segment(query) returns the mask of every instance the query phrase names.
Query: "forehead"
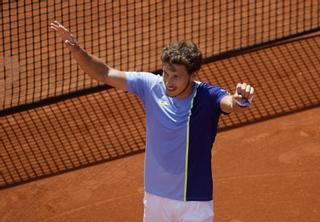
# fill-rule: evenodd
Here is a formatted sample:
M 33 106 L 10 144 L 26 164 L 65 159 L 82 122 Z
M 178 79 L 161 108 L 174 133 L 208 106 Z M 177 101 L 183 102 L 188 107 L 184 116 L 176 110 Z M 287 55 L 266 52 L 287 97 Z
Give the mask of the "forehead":
M 184 74 L 188 74 L 187 70 L 185 66 L 180 64 L 175 64 L 163 63 L 163 71 L 167 72 L 167 73 Z

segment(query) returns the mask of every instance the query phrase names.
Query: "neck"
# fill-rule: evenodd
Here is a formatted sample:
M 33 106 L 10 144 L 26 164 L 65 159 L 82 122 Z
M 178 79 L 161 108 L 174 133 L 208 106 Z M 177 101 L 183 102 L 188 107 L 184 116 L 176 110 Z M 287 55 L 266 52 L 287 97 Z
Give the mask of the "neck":
M 188 97 L 192 94 L 194 87 L 194 81 L 190 81 L 186 86 L 183 91 L 182 91 L 177 95 L 175 97 L 180 99 L 184 99 Z

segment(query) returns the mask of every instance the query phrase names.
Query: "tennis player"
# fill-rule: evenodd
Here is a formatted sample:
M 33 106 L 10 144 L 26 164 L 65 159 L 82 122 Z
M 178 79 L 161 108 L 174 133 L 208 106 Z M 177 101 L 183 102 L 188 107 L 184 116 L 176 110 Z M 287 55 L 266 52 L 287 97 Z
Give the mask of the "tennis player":
M 165 47 L 161 55 L 163 74 L 162 76 L 144 72 L 127 72 L 116 70 L 81 48 L 72 35 L 63 25 L 56 21 L 51 24 L 51 28 L 60 36 L 70 50 L 74 58 L 83 70 L 93 78 L 110 86 L 133 93 L 139 97 L 143 103 L 146 115 L 146 130 L 145 179 L 144 216 L 144 222 L 174 222 L 178 221 L 207 222 L 213 222 L 213 186 L 211 160 L 211 150 L 217 131 L 218 121 L 221 113 L 226 114 L 233 112 L 242 112 L 248 109 L 251 105 L 254 92 L 254 88 L 245 82 L 236 84 L 235 94 L 231 95 L 218 86 L 196 81 L 197 72 L 201 69 L 202 54 L 195 44 L 191 42 L 174 42 Z

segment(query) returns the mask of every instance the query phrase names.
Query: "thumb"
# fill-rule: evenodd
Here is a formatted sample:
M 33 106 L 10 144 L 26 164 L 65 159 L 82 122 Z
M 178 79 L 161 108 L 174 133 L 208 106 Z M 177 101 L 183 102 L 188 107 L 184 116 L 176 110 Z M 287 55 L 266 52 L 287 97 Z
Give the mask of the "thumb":
M 69 49 L 70 50 L 72 50 L 76 45 L 77 44 L 70 42 L 68 39 L 67 41 L 66 39 L 65 44 Z
M 238 101 L 242 99 L 242 95 L 241 95 L 236 92 L 233 96 L 234 99 Z

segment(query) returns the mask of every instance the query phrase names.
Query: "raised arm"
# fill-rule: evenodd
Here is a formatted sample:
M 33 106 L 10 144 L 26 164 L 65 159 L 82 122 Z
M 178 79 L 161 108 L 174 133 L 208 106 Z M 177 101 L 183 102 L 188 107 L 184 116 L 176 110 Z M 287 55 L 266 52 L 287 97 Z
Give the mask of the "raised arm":
M 57 21 L 54 21 L 51 25 L 51 29 L 55 31 L 61 38 L 66 45 L 72 53 L 73 57 L 77 62 L 83 71 L 88 74 L 93 78 L 98 81 L 103 82 L 110 86 L 127 91 L 127 83 L 126 79 L 125 72 L 118 70 L 112 68 L 100 59 L 90 54 L 83 49 L 79 45 L 70 31 Z
M 254 93 L 254 89 L 251 85 L 244 83 L 238 83 L 236 87 L 236 90 L 234 94 L 223 97 L 220 103 L 220 107 L 222 111 L 226 113 L 236 112 L 242 112 L 248 109 L 251 105 Z

